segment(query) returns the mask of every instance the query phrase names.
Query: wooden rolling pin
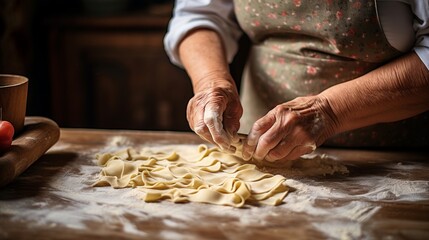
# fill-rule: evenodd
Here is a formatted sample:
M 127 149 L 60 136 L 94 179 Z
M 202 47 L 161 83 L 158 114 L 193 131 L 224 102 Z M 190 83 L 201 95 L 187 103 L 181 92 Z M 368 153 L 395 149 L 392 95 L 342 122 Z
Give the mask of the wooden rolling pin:
M 26 117 L 23 132 L 13 140 L 11 148 L 6 151 L 7 152 L 0 153 L 0 187 L 5 186 L 22 173 L 32 164 L 38 159 L 52 146 L 58 141 L 60 134 L 60 130 L 57 124 L 53 121 L 49 119 L 41 117 Z

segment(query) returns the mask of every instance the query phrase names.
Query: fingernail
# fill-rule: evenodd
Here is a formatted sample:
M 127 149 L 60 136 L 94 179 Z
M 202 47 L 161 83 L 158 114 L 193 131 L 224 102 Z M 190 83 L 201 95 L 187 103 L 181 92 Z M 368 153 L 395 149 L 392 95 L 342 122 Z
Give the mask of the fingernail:
M 253 160 L 254 159 L 258 161 L 262 161 L 263 159 L 263 157 L 258 156 L 254 154 L 253 156 Z
M 256 141 L 252 139 L 250 139 L 248 138 L 246 142 L 246 143 L 248 146 L 252 146 L 252 147 L 256 145 Z
M 268 155 L 265 157 L 265 159 L 266 161 L 271 162 L 275 162 L 275 160 Z
M 251 154 L 247 152 L 243 151 L 242 155 L 244 160 L 247 161 L 251 159 Z

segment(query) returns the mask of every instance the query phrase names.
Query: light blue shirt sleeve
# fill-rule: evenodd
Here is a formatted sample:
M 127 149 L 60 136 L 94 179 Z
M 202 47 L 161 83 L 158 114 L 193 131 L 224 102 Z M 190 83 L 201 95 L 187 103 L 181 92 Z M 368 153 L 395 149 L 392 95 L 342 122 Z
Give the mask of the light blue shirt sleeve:
M 429 0 L 376 0 L 379 19 L 385 35 L 391 46 L 404 53 L 413 50 L 417 54 L 428 69 L 429 69 Z
M 167 33 L 164 38 L 164 44 L 165 50 L 171 62 L 176 65 L 183 67 L 178 54 L 178 46 L 187 33 L 194 29 L 201 28 L 209 28 L 219 33 L 224 45 L 228 62 L 231 63 L 238 49 L 238 40 L 241 36 L 242 32 L 235 18 L 233 2 L 232 0 L 176 0 L 173 12 L 173 18 L 170 20 Z
M 416 34 L 416 40 L 414 45 L 414 49 L 413 49 L 420 58 L 429 71 L 429 0 L 409 0 L 411 7 L 415 17 L 413 23 L 413 27 Z

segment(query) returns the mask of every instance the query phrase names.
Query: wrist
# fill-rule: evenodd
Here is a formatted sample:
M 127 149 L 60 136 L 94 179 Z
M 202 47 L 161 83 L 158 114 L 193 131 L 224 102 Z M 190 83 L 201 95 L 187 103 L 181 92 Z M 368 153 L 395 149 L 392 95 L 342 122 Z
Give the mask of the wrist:
M 210 89 L 219 87 L 222 88 L 229 89 L 233 92 L 238 94 L 235 83 L 232 77 L 228 71 L 222 70 L 214 70 L 209 72 L 208 72 L 196 77 L 193 81 L 194 94 L 195 93 L 196 93 Z
M 325 141 L 329 138 L 336 134 L 340 132 L 341 127 L 340 126 L 340 121 L 337 115 L 334 111 L 331 104 L 331 100 L 327 97 L 319 94 L 317 97 L 316 104 L 313 105 L 317 113 L 316 128 L 319 128 L 319 135 L 316 141 L 316 145 L 319 146 Z

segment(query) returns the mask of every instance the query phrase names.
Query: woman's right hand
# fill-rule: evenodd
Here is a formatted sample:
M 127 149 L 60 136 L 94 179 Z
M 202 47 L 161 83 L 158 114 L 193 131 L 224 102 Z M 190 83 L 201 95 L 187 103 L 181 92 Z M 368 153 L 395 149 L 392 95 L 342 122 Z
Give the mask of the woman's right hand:
M 231 145 L 236 139 L 238 142 L 237 132 L 239 128 L 239 121 L 242 115 L 243 110 L 239 99 L 239 95 L 234 80 L 230 74 L 224 45 L 223 41 L 218 32 L 211 29 L 201 28 L 197 28 L 190 32 L 184 37 L 179 46 L 179 55 L 182 63 L 191 79 L 195 96 L 188 102 L 187 113 L 187 119 L 191 129 L 203 139 L 212 143 L 224 150 L 228 150 L 235 151 Z
M 203 79 L 201 79 L 195 89 L 195 95 L 189 102 L 187 108 L 187 119 L 192 130 L 203 139 L 212 143 L 224 150 L 234 151 L 231 144 L 238 140 L 237 133 L 240 126 L 239 121 L 242 115 L 243 111 L 239 98 L 237 89 L 231 77 L 220 77 L 208 76 Z

